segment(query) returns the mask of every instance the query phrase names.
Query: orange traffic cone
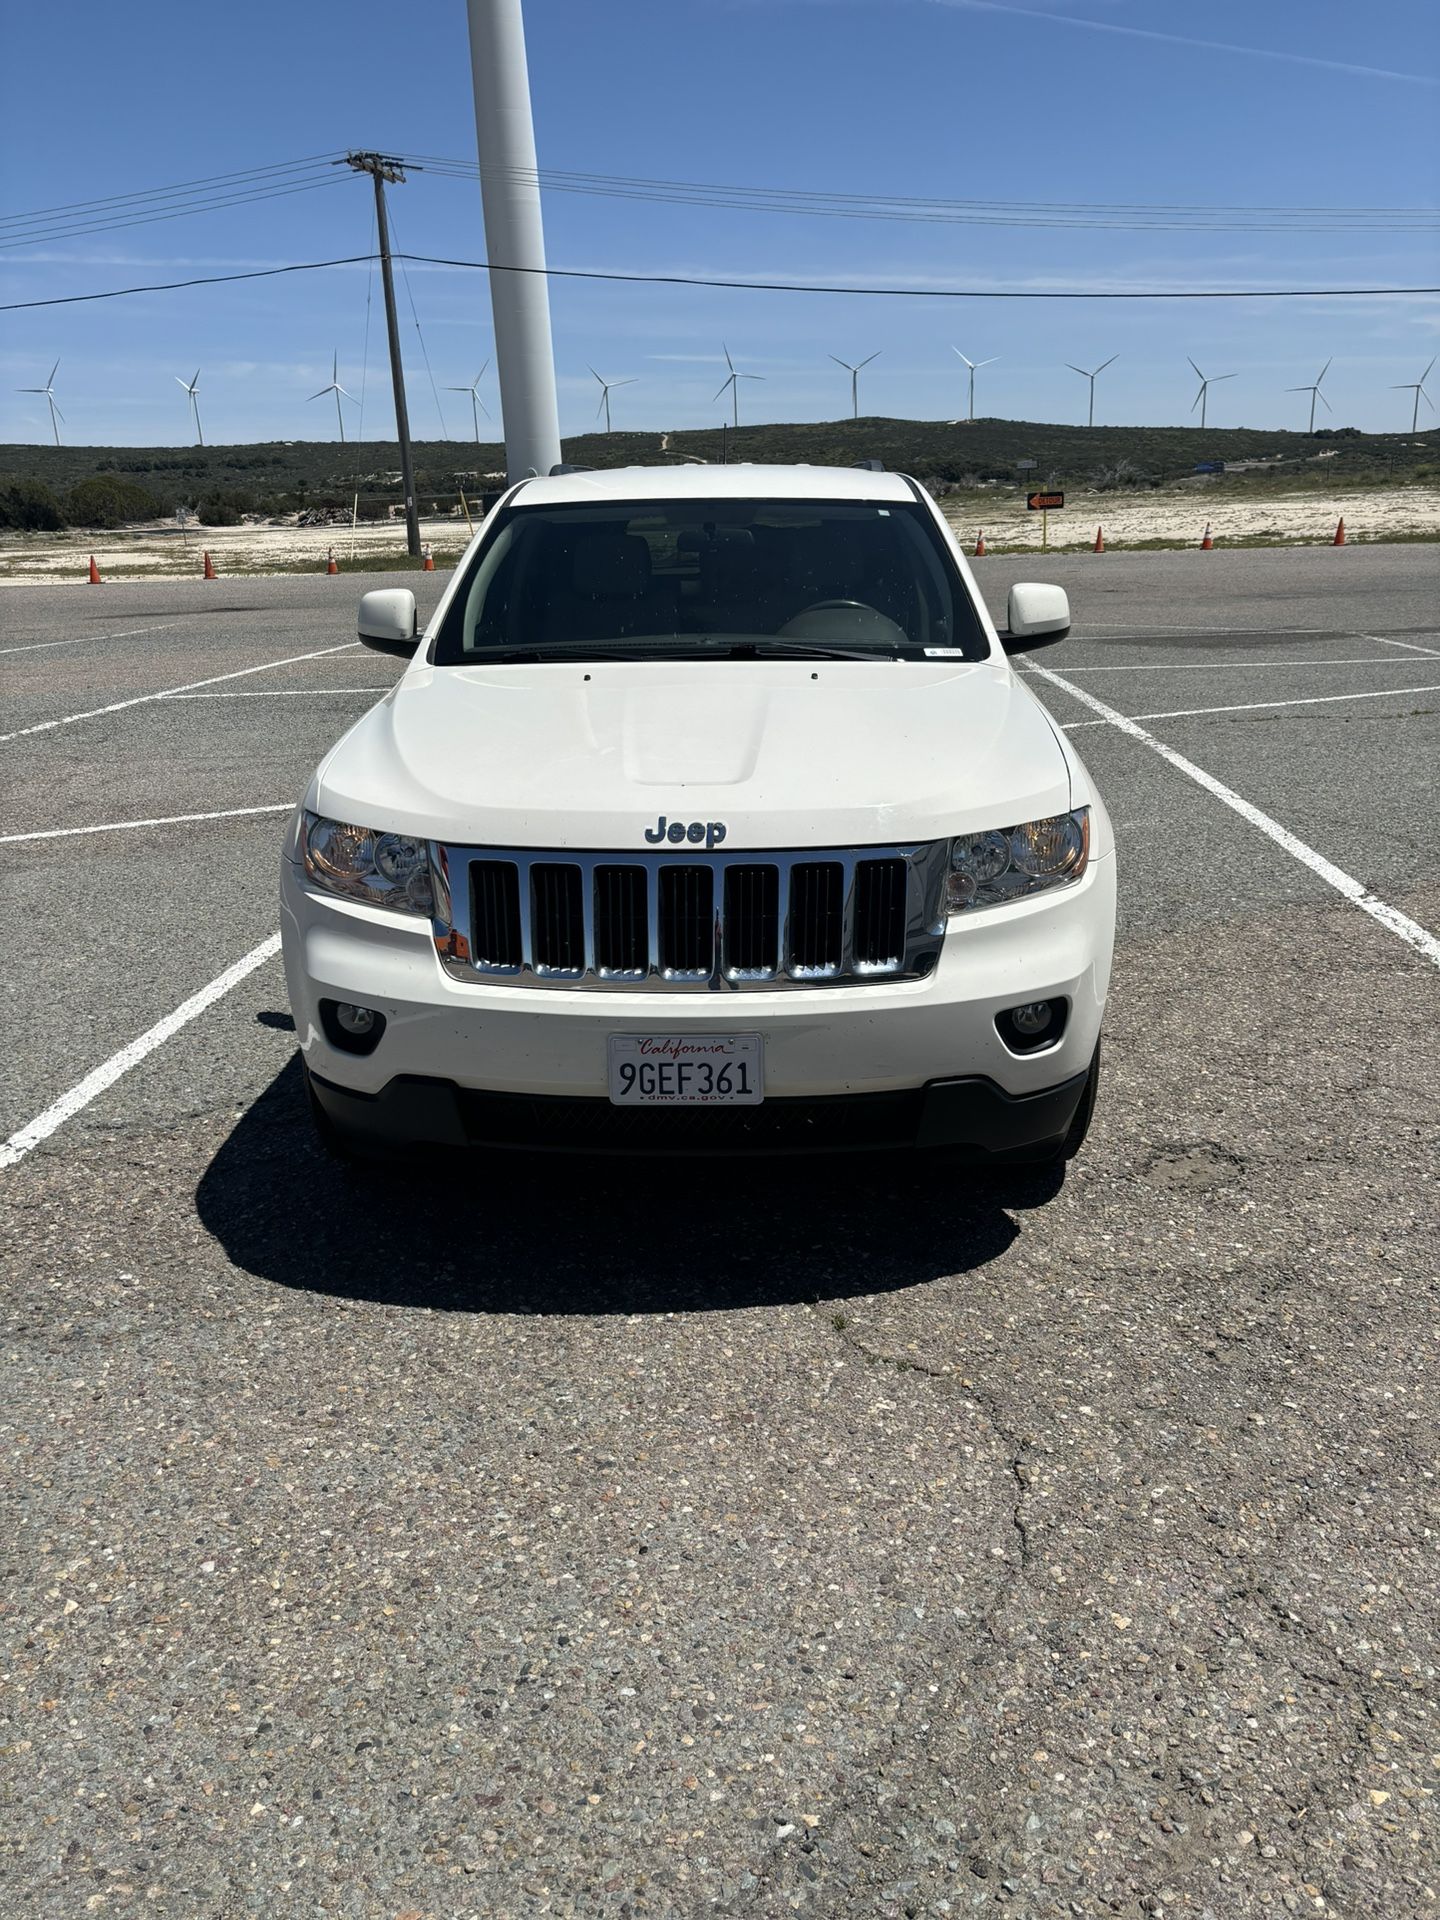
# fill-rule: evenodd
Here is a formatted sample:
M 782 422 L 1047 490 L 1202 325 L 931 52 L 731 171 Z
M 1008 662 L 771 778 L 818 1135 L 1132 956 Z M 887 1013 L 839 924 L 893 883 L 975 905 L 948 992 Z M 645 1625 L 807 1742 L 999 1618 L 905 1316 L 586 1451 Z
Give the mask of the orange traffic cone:
M 974 550 L 975 557 L 984 557 L 986 554 L 986 546 L 983 530 L 979 532 Z
M 1207 520 L 1200 548 L 1205 551 L 1213 550 L 1214 545 L 1210 523 Z
M 98 569 L 95 558 L 92 553 L 89 558 L 88 584 L 102 584 L 101 576 Z
M 1342 546 L 1346 544 L 1345 524 L 1343 516 L 1339 519 L 1332 542 L 1333 546 Z
M 203 554 L 203 579 L 208 580 L 214 580 L 218 577 L 209 551 L 205 550 Z
M 430 544 L 426 543 L 423 549 L 423 556 L 422 571 L 432 572 L 436 569 Z
M 1103 553 L 1105 550 L 1103 531 L 1103 527 L 1097 526 L 1097 530 L 1093 547 L 1094 553 Z
M 336 575 L 339 571 L 333 548 L 332 546 L 328 551 L 327 565 L 326 570 L 327 575 Z

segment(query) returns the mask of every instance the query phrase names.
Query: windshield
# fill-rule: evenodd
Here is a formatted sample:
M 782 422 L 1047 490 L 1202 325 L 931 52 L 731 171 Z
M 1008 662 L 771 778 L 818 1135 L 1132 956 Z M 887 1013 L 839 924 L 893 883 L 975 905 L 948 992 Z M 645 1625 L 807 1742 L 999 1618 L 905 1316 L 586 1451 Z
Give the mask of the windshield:
M 925 649 L 943 649 L 974 660 L 989 657 L 989 643 L 935 524 L 920 502 L 858 503 L 721 499 L 514 507 L 500 514 L 445 614 L 433 657 L 439 666 L 535 657 L 923 657 Z

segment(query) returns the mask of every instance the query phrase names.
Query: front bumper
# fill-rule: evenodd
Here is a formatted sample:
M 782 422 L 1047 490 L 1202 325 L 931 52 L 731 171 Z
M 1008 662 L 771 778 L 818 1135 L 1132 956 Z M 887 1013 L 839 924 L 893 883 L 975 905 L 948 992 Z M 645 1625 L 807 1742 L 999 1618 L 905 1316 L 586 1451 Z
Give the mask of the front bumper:
M 936 1082 L 910 1091 L 808 1099 L 768 1099 L 756 1107 L 618 1108 L 603 1098 L 575 1099 L 477 1092 L 443 1080 L 401 1074 L 375 1094 L 356 1093 L 311 1075 L 310 1086 L 326 1117 L 347 1141 L 378 1148 L 479 1147 L 537 1152 L 703 1156 L 768 1155 L 949 1149 L 989 1163 L 1031 1158 L 1060 1149 L 1085 1089 L 1086 1073 L 1024 1097 L 1012 1096 L 982 1077 Z
M 938 965 L 923 979 L 761 992 L 666 993 L 536 989 L 457 982 L 439 966 L 428 924 L 311 891 L 293 862 L 282 865 L 282 929 L 287 979 L 297 1034 L 317 1095 L 339 1126 L 376 1139 L 553 1145 L 565 1142 L 662 1152 L 691 1139 L 694 1151 L 778 1151 L 799 1145 L 973 1145 L 1006 1152 L 1063 1137 L 1096 1048 L 1109 978 L 1115 915 L 1115 860 L 1109 853 L 1094 859 L 1079 884 L 950 923 Z M 755 1109 L 614 1109 L 607 1102 L 606 1051 L 610 1034 L 704 1033 L 759 1032 L 764 1037 L 766 1100 Z M 1019 1055 L 1003 1044 L 994 1017 L 1009 1006 L 1043 997 L 1069 1002 L 1063 1037 L 1043 1051 Z M 370 1056 L 345 1053 L 327 1041 L 318 1010 L 321 998 L 359 1002 L 384 1014 L 385 1033 Z

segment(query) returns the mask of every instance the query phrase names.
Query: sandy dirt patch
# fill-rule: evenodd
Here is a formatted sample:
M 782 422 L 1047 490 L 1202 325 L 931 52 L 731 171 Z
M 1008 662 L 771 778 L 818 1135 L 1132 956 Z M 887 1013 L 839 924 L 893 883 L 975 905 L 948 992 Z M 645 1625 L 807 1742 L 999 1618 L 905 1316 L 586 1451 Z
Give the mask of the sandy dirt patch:
M 1133 496 L 1066 489 L 1066 508 L 1048 515 L 1048 546 L 1052 551 L 1090 547 L 1102 527 L 1107 546 L 1124 547 L 1157 542 L 1172 546 L 1199 546 L 1208 522 L 1214 540 L 1273 545 L 1322 543 L 1333 539 L 1338 520 L 1344 516 L 1347 541 L 1440 536 L 1440 488 L 1400 487 L 1323 495 L 1312 492 L 1259 499 L 1210 498 L 1193 492 Z M 983 531 L 988 549 L 1022 551 L 1041 549 L 1041 514 L 1028 512 L 1022 495 L 981 500 L 944 501 L 945 513 L 968 551 Z
M 406 546 L 403 522 L 360 526 L 353 535 L 348 527 L 247 526 L 228 528 L 153 529 L 42 534 L 10 534 L 0 537 L 0 583 L 85 580 L 92 553 L 103 577 L 117 582 L 202 575 L 204 553 L 208 551 L 219 575 L 263 574 L 311 566 L 323 572 L 332 548 L 341 570 L 360 570 L 379 561 L 405 560 Z M 438 556 L 455 557 L 469 541 L 465 520 L 447 516 L 421 520 L 421 535 Z

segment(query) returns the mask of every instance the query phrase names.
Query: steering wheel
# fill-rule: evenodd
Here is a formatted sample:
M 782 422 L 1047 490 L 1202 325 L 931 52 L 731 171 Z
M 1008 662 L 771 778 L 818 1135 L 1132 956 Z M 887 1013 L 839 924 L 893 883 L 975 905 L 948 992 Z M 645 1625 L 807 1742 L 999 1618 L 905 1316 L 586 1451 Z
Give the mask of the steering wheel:
M 894 646 L 904 644 L 908 637 L 903 628 L 872 605 L 853 598 L 835 597 L 814 603 L 790 618 L 778 631 L 781 637 L 836 641 L 848 638 L 865 644 Z M 842 621 L 830 617 L 841 614 L 852 616 Z

